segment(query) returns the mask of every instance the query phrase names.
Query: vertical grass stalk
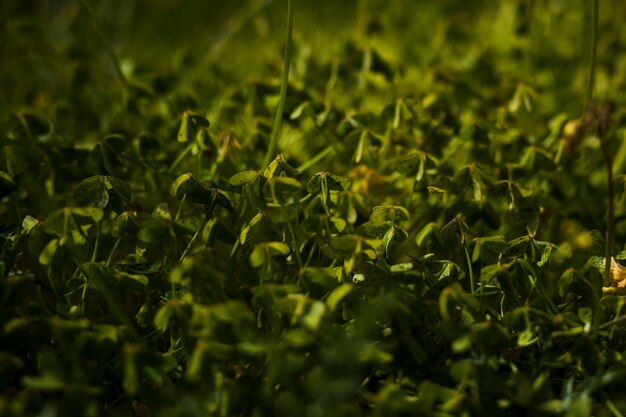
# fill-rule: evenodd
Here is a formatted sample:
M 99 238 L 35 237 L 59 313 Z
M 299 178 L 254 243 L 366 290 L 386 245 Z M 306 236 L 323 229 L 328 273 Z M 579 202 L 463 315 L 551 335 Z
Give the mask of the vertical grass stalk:
M 284 109 L 287 88 L 290 69 L 290 65 L 292 52 L 293 9 L 293 0 L 288 0 L 288 16 L 285 51 L 283 71 L 279 100 L 273 125 L 270 141 L 263 166 L 266 167 L 272 160 L 275 156 L 276 151 L 281 128 L 282 116 Z
M 193 245 L 204 229 L 208 223 L 212 216 L 212 214 L 216 205 L 216 195 L 214 195 L 206 210 L 206 211 L 200 226 L 196 231 L 181 255 L 178 262 L 182 262 L 187 255 L 190 251 L 192 249 Z
M 607 210 L 606 240 L 605 259 L 605 266 L 603 276 L 605 284 L 608 284 L 610 276 L 610 269 L 612 256 L 614 233 L 614 200 L 613 177 L 613 160 L 609 135 L 604 129 L 597 129 L 602 131 L 600 134 L 601 146 L 604 160 L 607 172 L 607 200 L 608 205 Z M 591 46 L 587 79 L 587 84 L 584 107 L 584 114 L 589 113 L 592 109 L 593 90 L 595 81 L 595 72 L 597 57 L 598 29 L 599 13 L 599 0 L 592 0 L 591 29 Z M 597 120 L 596 123 L 602 123 Z
M 610 140 L 608 135 L 601 139 L 607 173 L 607 200 L 608 206 L 607 210 L 606 251 L 605 257 L 604 280 L 605 284 L 608 284 L 610 275 L 610 271 L 613 247 L 614 233 L 614 198 L 613 175 L 613 160 L 610 147 Z
M 116 74 L 125 88 L 128 88 L 129 84 L 122 70 L 120 62 L 108 41 L 103 31 L 99 20 L 96 14 L 88 0 L 80 0 L 80 3 L 87 12 L 90 18 L 93 27 L 97 35 L 100 39 L 106 52 L 113 64 Z
M 470 290 L 471 294 L 474 294 L 475 288 L 475 284 L 473 271 L 473 267 L 467 245 L 464 243 L 463 245 L 466 258 L 468 267 L 468 271 L 470 282 Z M 482 285 L 481 287 L 481 298 L 482 296 Z
M 589 60 L 589 64 L 587 78 L 587 84 L 584 107 L 583 111 L 586 111 L 592 99 L 593 90 L 595 79 L 595 72 L 597 52 L 598 26 L 599 0 L 592 0 L 592 15 L 591 48 Z

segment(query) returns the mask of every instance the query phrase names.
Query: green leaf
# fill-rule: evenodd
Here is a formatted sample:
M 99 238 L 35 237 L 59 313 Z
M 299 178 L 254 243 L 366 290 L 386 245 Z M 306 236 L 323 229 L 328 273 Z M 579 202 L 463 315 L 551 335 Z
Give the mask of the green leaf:
M 597 269 L 601 272 L 603 272 L 605 268 L 606 262 L 606 258 L 601 256 L 591 256 L 588 261 L 588 264 L 593 267 Z
M 17 187 L 13 178 L 7 173 L 3 171 L 0 171 L 0 199 L 1 201 L 4 197 L 17 190 Z
M 169 327 L 171 319 L 174 315 L 174 311 L 170 303 L 166 303 L 159 308 L 154 317 L 153 322 L 156 328 L 162 332 L 165 332 Z
M 396 224 L 401 221 L 407 221 L 410 217 L 409 211 L 405 208 L 401 206 L 391 205 L 381 205 L 374 207 L 370 216 L 370 222 L 376 225 L 380 224 L 384 224 L 388 222 L 392 222 Z
M 351 293 L 353 289 L 353 285 L 346 283 L 344 283 L 332 290 L 326 299 L 326 303 L 330 311 L 334 311 L 341 301 Z
M 180 200 L 184 199 L 188 202 L 198 204 L 205 204 L 209 202 L 211 197 L 209 190 L 199 183 L 192 174 L 189 172 L 178 177 L 172 184 L 170 188 L 170 194 Z
M 401 273 L 409 271 L 413 269 L 414 267 L 413 263 L 408 262 L 406 263 L 395 264 L 390 267 L 390 271 L 393 273 Z
M 268 180 L 268 182 L 272 188 L 273 186 L 276 191 L 281 192 L 293 193 L 301 189 L 302 187 L 301 183 L 297 179 L 289 177 L 283 176 L 275 176 Z
M 407 232 L 400 228 L 394 226 L 389 229 L 383 237 L 381 246 L 384 250 L 385 257 L 389 257 L 391 249 L 397 244 L 405 240 L 408 236 Z
M 109 204 L 109 193 L 106 186 L 106 176 L 92 176 L 80 182 L 76 188 L 73 195 L 74 198 L 79 205 L 93 205 L 98 208 L 103 209 Z
M 263 244 L 268 248 L 268 249 L 271 256 L 276 256 L 280 255 L 284 256 L 289 254 L 291 251 L 290 246 L 283 242 L 267 242 Z
M 440 230 L 440 236 L 444 241 L 448 240 L 452 240 L 456 238 L 461 243 L 465 244 L 469 235 L 469 229 L 463 218 L 462 214 L 458 214 Z
M 548 261 L 552 253 L 552 250 L 557 247 L 556 246 L 548 242 L 546 242 L 543 249 L 541 258 L 539 262 L 537 262 L 538 267 L 543 267 Z
M 525 347 L 530 345 L 532 344 L 537 340 L 536 337 L 531 330 L 526 329 L 518 334 L 517 339 L 517 345 L 521 347 Z
M 415 242 L 418 247 L 422 247 L 425 243 L 427 238 L 431 238 L 430 237 L 436 229 L 436 224 L 435 222 L 431 222 L 427 224 L 416 234 L 415 241 Z
M 165 222 L 154 219 L 150 219 L 142 224 L 140 229 L 137 235 L 138 240 L 145 243 L 149 244 L 149 246 L 153 246 L 172 238 L 170 234 L 170 230 Z
M 209 190 L 209 195 L 212 201 L 204 204 L 209 206 L 213 201 L 215 205 L 226 209 L 232 212 L 234 209 L 229 199 L 225 194 L 220 191 L 216 189 Z
M 483 196 L 482 187 L 482 182 L 480 176 L 476 171 L 477 170 L 471 170 L 471 181 L 474 195 L 474 199 L 477 201 L 481 201 Z
M 364 152 L 368 137 L 368 131 L 367 129 L 363 129 L 360 133 L 357 149 L 354 157 L 357 164 L 361 161 Z
M 120 281 L 129 287 L 133 289 L 140 290 L 144 289 L 149 283 L 147 276 L 140 274 L 133 274 L 120 271 L 116 271 L 116 274 Z
M 302 281 L 305 289 L 315 297 L 321 297 L 329 291 L 337 287 L 338 283 L 338 280 L 329 268 L 315 267 L 305 267 L 302 271 Z
M 530 243 L 531 237 L 527 235 L 512 240 L 507 242 L 508 248 L 503 252 L 503 256 L 509 258 L 515 258 L 523 256 L 527 249 Z
M 74 200 L 81 206 L 94 206 L 100 209 L 110 206 L 116 213 L 120 213 L 125 210 L 132 196 L 130 186 L 123 181 L 114 177 L 99 175 L 88 178 L 80 182 L 74 191 Z
M 307 192 L 314 195 L 318 193 L 322 190 L 322 183 L 326 184 L 328 191 L 342 191 L 347 190 L 350 186 L 350 179 L 348 178 L 336 175 L 326 172 L 317 172 L 309 181 L 306 188 Z
M 251 219 L 247 226 L 242 229 L 240 236 L 240 241 L 242 245 L 248 243 L 256 243 L 266 241 L 275 241 L 280 239 L 280 234 L 276 229 L 273 222 L 262 212 L 259 212 Z
M 131 395 L 135 395 L 139 392 L 141 385 L 138 366 L 138 347 L 133 344 L 125 344 L 123 351 L 123 376 L 122 383 L 125 391 Z
M 178 142 L 185 142 L 194 140 L 196 132 L 195 125 L 191 124 L 189 119 L 190 119 L 190 112 L 184 112 L 180 127 L 178 132 L 177 139 Z
M 250 262 L 252 266 L 256 268 L 270 261 L 270 258 L 278 256 L 284 256 L 288 255 L 291 251 L 290 247 L 286 243 L 280 242 L 262 242 L 255 245 L 253 250 L 250 256 Z
M 126 211 L 129 203 L 132 198 L 132 192 L 130 186 L 126 182 L 111 176 L 107 176 L 105 179 L 105 184 L 109 194 L 111 209 L 117 213 L 119 213 Z
M 303 325 L 312 330 L 318 330 L 321 324 L 322 320 L 325 315 L 326 311 L 326 305 L 318 300 L 313 300 L 309 303 L 309 307 L 305 315 L 301 318 Z
M 484 283 L 490 283 L 493 279 L 509 270 L 513 265 L 513 263 L 506 264 L 502 263 L 495 263 L 497 264 L 488 265 L 482 268 L 480 276 L 480 281 Z
M 22 227 L 23 231 L 27 234 L 35 227 L 40 223 L 37 219 L 29 215 L 26 215 L 23 220 L 22 223 Z
M 592 416 L 592 404 L 591 400 L 588 395 L 584 394 L 574 398 L 567 410 L 564 417 L 588 417 Z
M 335 230 L 339 233 L 342 233 L 345 229 L 347 225 L 347 221 L 342 218 L 338 217 L 332 217 L 330 220 L 333 225 Z
M 426 164 L 426 155 L 420 152 L 419 157 L 419 166 L 416 175 L 415 180 L 416 182 L 420 182 L 424 177 L 425 170 Z
M 558 284 L 558 288 L 559 296 L 563 298 L 568 292 L 569 288 L 575 279 L 575 272 L 571 267 L 563 273 L 559 279 Z
M 496 260 L 501 252 L 507 247 L 506 242 L 503 236 L 478 237 L 471 240 L 475 244 L 472 256 L 472 262 L 477 262 L 478 260 L 482 260 L 486 262 L 491 262 Z
M 75 216 L 77 224 L 81 225 L 86 224 L 96 223 L 103 219 L 104 213 L 102 209 L 95 207 L 73 207 L 68 210 Z
M 40 254 L 38 259 L 40 264 L 45 265 L 49 265 L 52 261 L 57 249 L 59 243 L 59 239 L 51 239 L 46 245 Z
M 211 125 L 210 124 L 209 120 L 205 118 L 205 117 L 198 114 L 190 114 L 189 116 L 189 120 L 196 125 L 200 127 L 207 128 Z
M 593 318 L 593 312 L 591 308 L 587 307 L 582 307 L 578 309 L 578 316 L 583 323 L 591 323 Z
M 279 154 L 268 166 L 263 172 L 262 176 L 268 179 L 278 176 L 282 173 L 285 172 L 290 175 L 294 176 L 299 174 L 298 170 L 290 165 L 282 154 Z
M 60 392 L 64 390 L 67 384 L 64 380 L 59 379 L 55 376 L 51 375 L 35 376 L 26 375 L 22 377 L 22 382 L 25 386 L 39 391 L 46 392 Z
M 117 238 L 127 233 L 135 232 L 137 230 L 136 219 L 136 212 L 130 212 L 126 211 L 119 214 L 113 221 L 111 232 L 112 236 Z
M 230 177 L 229 183 L 234 186 L 238 186 L 252 182 L 259 177 L 260 174 L 256 171 L 242 171 Z
M 225 226 L 215 218 L 212 218 L 207 224 L 204 230 L 203 238 L 207 242 L 207 246 L 211 246 L 217 242 L 218 240 L 228 244 L 234 244 L 237 240 L 237 236 L 233 233 Z

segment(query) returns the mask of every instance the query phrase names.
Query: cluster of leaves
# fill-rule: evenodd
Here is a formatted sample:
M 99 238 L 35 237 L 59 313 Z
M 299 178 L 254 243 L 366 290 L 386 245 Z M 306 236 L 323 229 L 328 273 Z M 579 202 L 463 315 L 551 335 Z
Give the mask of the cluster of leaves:
M 404 8 L 378 13 L 374 2 L 360 35 L 339 44 L 341 55 L 329 61 L 307 56 L 304 41 L 295 44 L 294 68 L 285 103 L 279 155 L 267 166 L 259 166 L 269 142 L 279 88 L 275 61 L 270 61 L 267 81 L 235 82 L 219 89 L 220 97 L 203 109 L 198 98 L 189 94 L 184 72 L 148 78 L 125 73 L 116 107 L 107 112 L 98 100 L 71 96 L 43 117 L 41 107 L 12 113 L 0 123 L 0 416 L 94 416 L 105 415 L 242 416 L 567 415 L 622 415 L 626 410 L 622 394 L 625 374 L 622 287 L 602 280 L 605 257 L 603 240 L 606 178 L 597 136 L 577 128 L 576 113 L 558 110 L 562 99 L 576 96 L 575 84 L 566 93 L 556 79 L 508 72 L 520 51 L 530 54 L 526 65 L 544 75 L 546 50 L 568 57 L 553 40 L 544 50 L 531 50 L 543 33 L 541 25 L 529 32 L 525 2 L 498 5 L 500 15 L 516 22 L 507 41 L 513 54 L 498 44 L 472 50 L 462 64 L 432 52 L 423 74 L 416 76 L 413 65 L 394 58 L 403 49 L 376 41 L 402 31 Z M 626 164 L 626 97 L 616 95 L 613 115 L 604 132 L 612 141 L 616 173 Z M 616 242 L 626 238 L 624 191 L 617 196 Z M 464 29 L 441 26 L 441 36 L 455 48 L 464 46 Z M 624 90 L 623 68 L 606 70 L 606 82 Z M 447 12 L 451 22 L 459 22 L 458 7 L 444 2 L 429 13 Z M 625 251 L 615 254 L 612 277 L 620 281 Z M 85 103 L 74 115 L 65 113 L 72 104 Z M 211 73 L 228 78 L 217 63 Z M 544 8 L 556 18 L 563 11 Z M 84 120 L 99 120 L 90 130 Z M 625 43 L 616 35 L 614 49 Z M 182 58 L 181 71 L 192 64 Z M 77 70 L 76 83 L 86 75 Z M 38 102 L 50 100 L 43 91 Z M 87 139 L 71 136 L 81 131 Z

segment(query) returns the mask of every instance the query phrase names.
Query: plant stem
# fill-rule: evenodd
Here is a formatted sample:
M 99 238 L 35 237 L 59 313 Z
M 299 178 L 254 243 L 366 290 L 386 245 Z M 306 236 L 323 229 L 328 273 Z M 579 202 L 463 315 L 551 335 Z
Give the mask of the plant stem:
M 175 216 L 174 222 L 177 222 L 179 218 L 186 199 L 186 195 L 188 195 L 185 193 L 182 198 Z
M 296 258 L 299 268 L 303 268 L 303 265 L 299 251 L 295 234 L 290 220 L 288 218 L 287 223 L 288 229 L 290 236 L 290 241 L 292 248 L 292 250 Z
M 592 21 L 591 44 L 591 52 L 589 60 L 589 64 L 587 80 L 587 86 L 585 98 L 585 102 L 583 111 L 586 111 L 587 108 L 592 99 L 592 96 L 595 78 L 596 57 L 597 53 L 598 29 L 599 0 L 592 0 Z
M 97 271 L 91 271 L 96 273 L 89 274 L 87 270 L 83 265 L 79 265 L 79 268 L 85 276 L 87 280 L 92 282 L 98 292 L 109 308 L 111 312 L 120 322 L 123 325 L 128 329 L 130 337 L 132 341 L 137 341 L 140 339 L 131 319 L 130 318 L 118 301 L 115 295 L 103 281 Z M 80 312 L 84 314 L 84 302 Z M 86 266 L 88 268 L 92 268 L 94 264 Z
M 607 212 L 606 249 L 604 275 L 604 281 L 606 285 L 609 281 L 612 253 L 612 249 L 614 237 L 614 198 L 613 175 L 613 160 L 610 147 L 609 137 L 601 138 L 607 174 L 607 193 L 608 205 Z
M 105 265 L 108 266 L 109 266 L 112 260 L 113 256 L 119 245 L 121 241 L 122 237 L 121 234 L 117 239 L 108 257 Z
M 100 237 L 101 231 L 101 227 L 102 223 L 100 221 L 97 226 L 97 232 L 91 259 L 92 264 L 96 261 L 99 244 Z
M 463 245 L 466 258 L 467 262 L 470 281 L 470 287 L 471 291 L 470 291 L 473 295 L 474 291 L 474 278 L 472 264 L 467 245 Z
M 333 151 L 334 147 L 333 145 L 329 145 L 321 151 L 316 155 L 306 161 L 296 169 L 299 170 L 297 171 L 302 172 L 308 169 L 314 165 L 321 160 L 331 152 Z
M 245 7 L 241 7 L 238 12 L 235 13 L 231 19 L 224 24 L 217 39 L 210 48 L 208 56 L 211 63 L 215 62 L 220 56 L 221 52 L 228 41 L 245 28 L 247 23 L 272 2 L 272 0 L 252 0 Z
M 61 305 L 63 303 L 63 299 L 60 295 L 55 285 L 52 273 L 52 269 L 49 265 L 46 271 L 47 277 L 52 290 L 58 301 Z
M 199 228 L 198 228 L 186 247 L 179 259 L 179 262 L 182 262 L 189 252 L 200 234 L 208 222 L 210 218 L 209 216 L 205 216 Z
M 610 148 L 610 141 L 608 135 L 604 132 L 606 134 L 601 134 L 601 145 L 605 164 L 607 171 L 607 200 L 608 198 L 607 219 L 605 265 L 603 277 L 606 285 L 609 282 L 614 230 L 613 231 L 614 217 L 614 200 L 613 177 L 613 163 L 612 152 Z M 592 14 L 591 47 L 587 80 L 587 86 L 583 113 L 587 112 L 592 101 L 595 76 L 595 71 L 597 55 L 598 31 L 599 9 L 599 0 L 592 0 Z
M 105 49 L 105 50 L 112 62 L 117 75 L 124 87 L 128 87 L 129 84 L 121 69 L 121 65 L 116 55 L 105 36 L 98 18 L 96 14 L 88 0 L 80 0 L 81 5 L 82 5 L 89 15 L 93 27 L 96 33 L 100 39 Z
M 278 141 L 280 133 L 283 112 L 284 110 L 285 100 L 288 83 L 292 50 L 293 9 L 293 0 L 288 0 L 288 18 L 284 62 L 282 79 L 281 84 L 279 100 L 274 120 L 270 142 L 266 155 L 264 163 L 264 167 L 268 165 L 275 156 Z
M 602 390 L 602 396 L 604 399 L 607 407 L 615 417 L 624 417 L 624 416 L 611 400 L 606 393 L 606 391 Z
M 179 259 L 179 262 L 182 262 L 187 255 L 191 249 L 196 240 L 211 218 L 215 207 L 216 201 L 216 195 L 214 195 L 212 201 L 210 202 L 207 210 L 200 226 L 195 233 L 185 249 Z

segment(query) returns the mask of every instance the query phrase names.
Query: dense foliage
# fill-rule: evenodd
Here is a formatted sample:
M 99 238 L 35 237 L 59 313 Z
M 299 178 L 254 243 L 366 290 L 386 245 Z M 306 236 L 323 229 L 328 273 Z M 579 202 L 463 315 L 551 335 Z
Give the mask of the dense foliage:
M 591 2 L 524 0 L 426 2 L 405 0 L 296 1 L 288 88 L 278 122 L 288 1 L 208 2 L 147 2 L 65 1 L 28 2 L 5 0 L 0 7 L 0 73 L 3 95 L 0 113 L 0 416 L 510 416 L 620 416 L 626 413 L 626 370 L 623 295 L 626 230 L 626 59 L 625 2 L 602 1 L 593 102 L 585 103 L 590 56 Z M 608 228 L 611 270 L 605 274 Z M 278 139 L 276 153 L 266 153 L 274 136 Z M 616 212 L 606 219 L 613 192 Z

